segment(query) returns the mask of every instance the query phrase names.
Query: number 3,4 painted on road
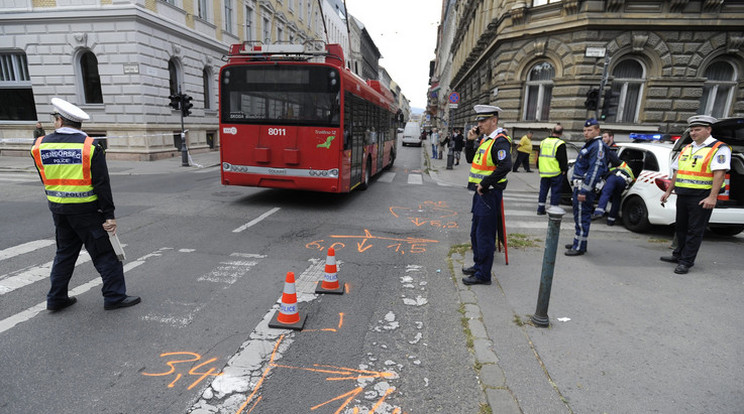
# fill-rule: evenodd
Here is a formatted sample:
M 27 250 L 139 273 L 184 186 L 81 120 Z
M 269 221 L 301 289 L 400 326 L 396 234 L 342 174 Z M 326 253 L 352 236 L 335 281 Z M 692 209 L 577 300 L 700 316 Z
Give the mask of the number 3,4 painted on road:
M 170 356 L 181 355 L 189 356 L 192 358 L 169 361 L 165 364 L 171 368 L 168 371 L 160 373 L 148 373 L 144 372 L 141 374 L 148 376 L 165 376 L 173 374 L 176 372 L 175 364 L 193 362 L 200 360 L 202 356 L 196 353 L 188 352 L 170 352 L 159 355 L 161 358 Z M 188 371 L 188 375 L 197 375 L 200 377 L 187 388 L 190 390 L 207 377 L 210 376 L 221 376 L 223 373 L 214 373 L 215 368 L 211 368 L 205 372 L 197 372 L 198 369 L 217 360 L 217 358 L 212 358 L 194 367 Z M 176 382 L 182 377 L 183 373 L 178 373 L 176 377 L 168 386 L 168 388 L 173 388 Z

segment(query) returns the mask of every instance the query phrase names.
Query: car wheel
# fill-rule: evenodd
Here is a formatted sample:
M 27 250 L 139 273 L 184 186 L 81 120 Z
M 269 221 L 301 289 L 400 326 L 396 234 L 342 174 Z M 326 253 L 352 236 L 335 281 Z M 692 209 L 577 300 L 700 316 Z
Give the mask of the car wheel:
M 626 201 L 623 207 L 623 222 L 626 228 L 631 231 L 641 233 L 649 230 L 650 226 L 648 219 L 648 210 L 643 200 L 639 197 L 632 197 Z
M 725 236 L 733 236 L 738 234 L 744 230 L 744 225 L 709 225 L 709 229 L 714 233 Z

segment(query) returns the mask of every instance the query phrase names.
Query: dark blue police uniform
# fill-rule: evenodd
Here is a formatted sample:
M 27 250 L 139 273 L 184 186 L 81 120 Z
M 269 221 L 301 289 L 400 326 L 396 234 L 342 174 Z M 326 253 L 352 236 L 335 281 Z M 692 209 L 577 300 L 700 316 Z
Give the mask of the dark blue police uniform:
M 511 170 L 512 164 L 510 153 L 511 144 L 500 128 L 493 133 L 496 137 L 491 149 L 491 157 L 496 165 L 495 170 L 480 181 L 484 194 L 479 194 L 475 191 L 473 196 L 471 210 L 472 218 L 470 238 L 474 257 L 473 278 L 490 283 L 498 230 L 500 226 L 503 191 L 506 187 L 507 183 L 504 179 Z M 475 150 L 472 141 L 468 141 L 465 148 L 467 161 L 472 163 Z M 476 190 L 477 185 L 471 182 L 467 186 L 472 190 Z
M 47 201 L 53 216 L 57 249 L 50 276 L 51 287 L 47 295 L 47 308 L 56 309 L 69 304 L 68 287 L 81 249 L 84 245 L 103 281 L 102 291 L 104 298 L 104 307 L 110 307 L 120 303 L 127 298 L 123 268 L 123 264 L 118 259 L 109 240 L 107 233 L 101 225 L 108 219 L 114 219 L 114 205 L 104 151 L 101 145 L 97 145 L 90 162 L 90 168 L 93 191 L 97 197 L 97 201 L 67 204 Z M 65 127 L 43 138 L 42 143 L 84 143 L 87 134 L 77 130 Z
M 608 147 L 602 142 L 601 135 L 587 141 L 581 150 L 574 166 L 572 180 L 574 184 L 573 197 L 573 210 L 575 225 L 575 235 L 571 249 L 582 253 L 587 251 L 587 243 L 593 209 L 593 203 L 596 197 L 595 188 L 597 184 L 608 171 Z M 579 203 L 578 198 L 580 194 L 586 196 L 585 201 Z

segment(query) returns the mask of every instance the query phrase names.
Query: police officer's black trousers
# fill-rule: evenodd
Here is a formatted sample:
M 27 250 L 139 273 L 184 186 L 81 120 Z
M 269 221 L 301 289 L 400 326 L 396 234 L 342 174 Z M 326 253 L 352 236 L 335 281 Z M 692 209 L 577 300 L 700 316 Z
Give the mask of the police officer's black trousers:
M 673 251 L 673 255 L 679 259 L 679 263 L 688 266 L 693 266 L 699 249 L 703 239 L 704 233 L 713 210 L 711 209 L 705 209 L 698 203 L 706 197 L 697 196 L 677 195 L 676 202 L 676 235 L 678 242 L 677 248 Z
M 84 245 L 103 281 L 102 290 L 105 304 L 111 305 L 119 302 L 127 296 L 122 263 L 116 257 L 106 232 L 102 227 L 105 218 L 99 213 L 86 213 L 70 215 L 53 214 L 56 231 L 56 240 L 57 250 L 50 276 L 51 282 L 51 287 L 47 297 L 47 306 L 56 306 L 65 302 L 68 297 L 68 286 L 82 246 Z

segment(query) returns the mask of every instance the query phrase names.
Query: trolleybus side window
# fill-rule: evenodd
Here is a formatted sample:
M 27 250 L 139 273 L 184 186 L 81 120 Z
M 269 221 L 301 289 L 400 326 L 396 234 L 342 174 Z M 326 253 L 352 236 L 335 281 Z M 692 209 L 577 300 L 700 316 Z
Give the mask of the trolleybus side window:
M 221 117 L 223 123 L 321 126 L 338 127 L 340 122 L 339 94 L 340 86 L 338 71 L 332 68 L 317 66 L 286 65 L 286 66 L 247 65 L 226 67 L 223 71 L 221 95 L 223 103 Z

